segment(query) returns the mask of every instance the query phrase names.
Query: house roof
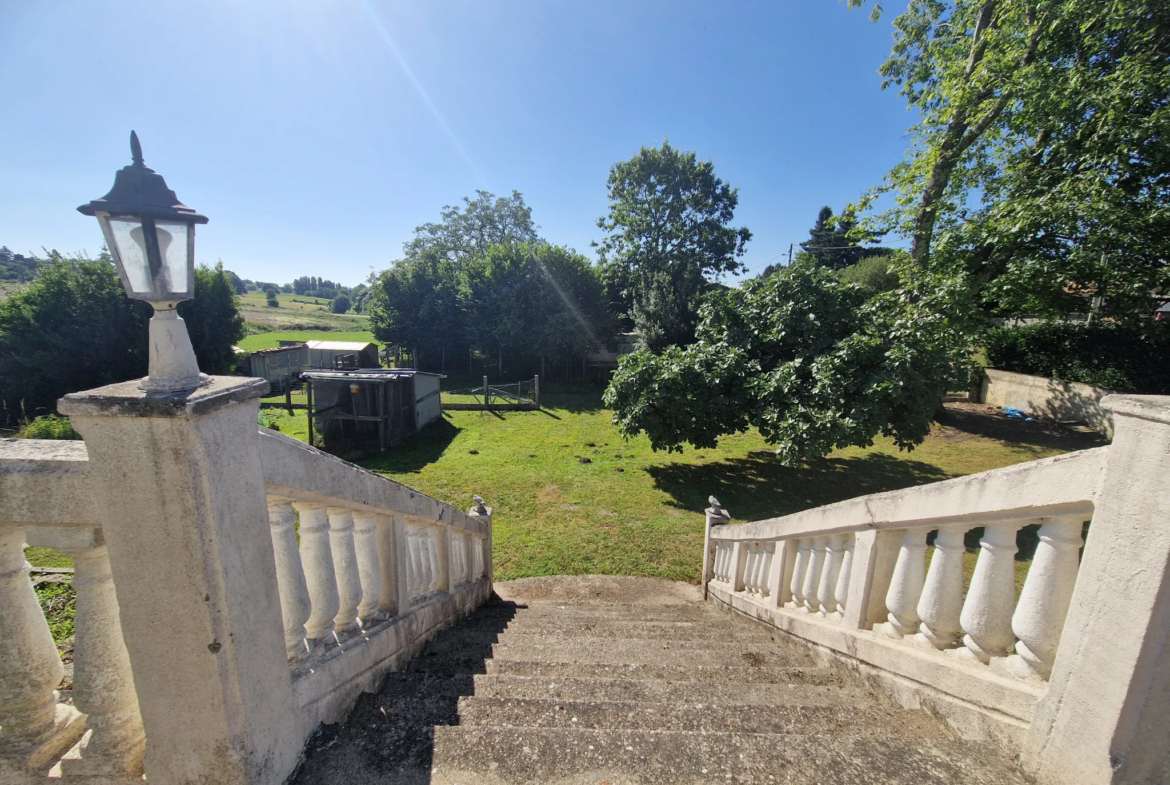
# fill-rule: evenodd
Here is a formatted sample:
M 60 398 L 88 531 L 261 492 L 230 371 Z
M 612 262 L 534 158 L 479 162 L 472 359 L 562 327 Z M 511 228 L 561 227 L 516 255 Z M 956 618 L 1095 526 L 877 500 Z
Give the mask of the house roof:
M 408 378 L 416 376 L 429 376 L 446 379 L 446 375 L 401 368 L 387 369 L 368 369 L 338 370 L 324 370 L 316 369 L 303 372 L 300 377 L 314 380 L 355 381 L 391 381 L 401 378 Z
M 376 344 L 369 342 L 353 342 L 331 341 L 312 340 L 306 342 L 309 349 L 314 349 L 336 351 L 345 351 L 358 352 L 363 351 L 370 347 L 376 347 Z

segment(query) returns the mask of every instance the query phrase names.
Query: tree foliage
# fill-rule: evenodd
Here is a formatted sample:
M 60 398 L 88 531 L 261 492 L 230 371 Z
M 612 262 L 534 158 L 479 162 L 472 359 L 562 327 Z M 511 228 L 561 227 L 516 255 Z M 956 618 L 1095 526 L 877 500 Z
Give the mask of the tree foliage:
M 646 346 L 654 349 L 691 342 L 699 305 L 707 284 L 706 276 L 740 271 L 743 267 L 739 259 L 752 235 L 748 229 L 731 227 L 739 192 L 717 177 L 711 161 L 698 161 L 696 153 L 678 150 L 665 141 L 660 147 L 643 147 L 635 156 L 612 167 L 607 182 L 610 203 L 608 214 L 598 220 L 598 226 L 608 234 L 597 246 L 607 283 L 620 286 L 610 298 L 626 307 Z
M 894 51 L 881 69 L 887 86 L 896 84 L 922 120 L 913 130 L 914 150 L 890 172 L 882 189 L 896 192 L 898 204 L 884 219 L 913 239 L 912 254 L 921 265 L 940 255 L 940 263 L 973 272 L 985 285 L 984 298 L 1000 312 L 1058 316 L 1087 309 L 1088 297 L 1104 298 L 1104 314 L 1118 318 L 1148 319 L 1151 291 L 1170 287 L 1170 215 L 1165 207 L 1170 196 L 1170 154 L 1165 141 L 1170 135 L 1170 7 L 1158 0 L 1106 0 L 1088 3 L 1071 0 L 961 0 L 952 3 L 912 0 L 906 13 L 897 18 Z
M 415 229 L 415 237 L 404 245 L 404 256 L 409 259 L 432 254 L 457 262 L 483 257 L 493 246 L 517 243 L 529 243 L 538 241 L 537 226 L 532 222 L 531 209 L 525 203 L 521 194 L 515 190 L 509 197 L 497 197 L 489 192 L 478 190 L 475 199 L 463 197 L 464 207 L 444 205 L 440 222 L 423 224 Z
M 846 208 L 841 215 L 835 215 L 831 207 L 827 206 L 821 208 L 814 226 L 810 230 L 810 239 L 800 244 L 801 249 L 813 259 L 818 266 L 836 270 L 857 264 L 864 259 L 889 253 L 891 248 L 866 248 L 861 245 L 861 241 L 872 242 L 876 239 L 872 234 L 862 230 L 852 209 Z
M 44 265 L 37 280 L 20 292 L 0 302 L 0 421 L 10 423 L 54 412 L 57 399 L 65 394 L 144 376 L 148 367 L 147 334 L 151 308 L 147 303 L 127 299 L 113 264 L 107 260 L 67 259 L 55 254 Z M 243 321 L 237 310 L 234 289 L 222 271 L 199 268 L 196 280 L 196 299 L 179 304 L 202 370 L 213 373 L 230 371 L 233 345 L 243 335 Z
M 642 350 L 624 357 L 604 400 L 614 411 L 614 421 L 627 437 L 645 431 L 655 449 L 678 450 L 687 442 L 700 449 L 714 447 L 719 436 L 757 427 L 785 464 L 791 465 L 844 446 L 869 446 L 878 434 L 892 437 L 899 447 L 909 449 L 924 440 L 940 398 L 948 388 L 967 386 L 970 351 L 963 292 L 953 279 L 918 270 L 906 270 L 906 287 L 872 296 L 805 262 L 712 297 L 704 306 L 694 345 L 668 348 L 658 355 Z

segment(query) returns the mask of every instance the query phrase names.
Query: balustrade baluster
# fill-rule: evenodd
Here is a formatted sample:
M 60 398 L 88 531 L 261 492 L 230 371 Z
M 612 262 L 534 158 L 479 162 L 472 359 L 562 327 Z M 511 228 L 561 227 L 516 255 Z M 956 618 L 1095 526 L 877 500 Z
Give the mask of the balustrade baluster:
M 407 529 L 408 575 L 408 583 L 409 601 L 421 593 L 422 581 L 422 571 L 421 546 L 417 527 L 408 525 Z
M 758 564 L 759 552 L 759 545 L 753 543 L 746 546 L 747 554 L 744 575 L 744 591 L 749 594 L 756 594 L 756 588 L 755 575 Z
M 330 540 L 330 525 L 324 505 L 294 501 L 293 506 L 299 514 L 300 555 L 311 604 L 311 613 L 305 623 L 306 637 L 309 641 L 326 639 L 334 633 L 334 618 L 340 609 L 340 603 Z
M 960 649 L 955 653 L 989 664 L 992 657 L 1005 657 L 1015 639 L 1012 629 L 1012 613 L 1015 602 L 1015 580 L 1014 555 L 1017 551 L 1016 534 L 1021 524 L 1014 522 L 987 525 L 981 544 L 981 549 L 960 618 L 962 629 L 967 633 L 964 638 L 965 649 Z
M 306 632 L 305 624 L 311 614 L 311 601 L 296 539 L 296 514 L 290 502 L 270 498 L 268 508 L 277 580 L 282 612 L 286 650 L 286 654 L 290 661 L 300 659 L 307 651 L 305 642 Z
M 0 731 L 0 781 L 22 781 L 29 773 L 45 766 L 71 746 L 84 731 L 84 720 L 73 707 L 58 704 L 56 688 L 64 677 L 64 669 L 28 574 L 29 570 L 23 554 L 23 528 L 0 525 L 0 631 Z
M 353 539 L 356 556 L 362 599 L 357 609 L 358 616 L 365 627 L 386 617 L 381 611 L 382 581 L 377 539 L 378 516 L 369 513 L 353 512 Z
M 769 583 L 769 579 L 775 554 L 775 543 L 770 543 L 761 546 L 761 562 L 760 567 L 757 573 L 757 586 L 758 592 L 761 597 L 769 597 L 771 592 Z
M 1005 663 L 1011 673 L 1023 678 L 1047 680 L 1050 676 L 1079 570 L 1079 551 L 1084 543 L 1081 537 L 1082 520 L 1047 520 L 1039 529 L 1039 542 L 1012 620 L 1012 629 L 1018 639 L 1015 646 L 1015 655 L 1008 657 Z
M 819 611 L 820 602 L 817 594 L 824 565 L 828 540 L 827 536 L 813 537 L 809 568 L 805 577 L 803 589 L 805 609 L 811 613 Z
M 62 760 L 62 778 L 66 783 L 72 780 L 99 781 L 104 783 L 142 781 L 145 738 L 129 657 L 123 638 L 117 599 L 105 544 L 94 547 L 61 549 L 74 560 L 75 620 L 72 698 L 75 707 L 86 714 L 86 728 L 90 731 L 78 749 L 79 757 Z
M 962 630 L 960 619 L 963 603 L 963 575 L 964 535 L 969 527 L 961 525 L 943 526 L 938 531 L 934 545 L 934 551 L 917 610 L 921 622 L 915 643 L 939 649 L 950 649 L 956 647 Z
M 836 585 L 834 589 L 834 598 L 836 605 L 835 617 L 842 618 L 849 590 L 849 584 L 852 567 L 856 538 L 854 534 L 846 534 L 843 547 L 844 551 Z
M 835 591 L 844 557 L 844 550 L 846 535 L 841 534 L 827 536 L 825 565 L 823 569 L 817 593 L 821 614 L 826 616 L 835 613 L 837 608 Z
M 888 612 L 888 621 L 880 626 L 881 631 L 892 637 L 898 638 L 916 633 L 920 621 L 917 611 L 925 580 L 925 560 L 926 540 L 929 530 L 924 527 L 904 530 L 898 556 L 890 586 L 886 596 L 886 605 Z
M 330 541 L 339 598 L 339 608 L 335 618 L 335 633 L 340 634 L 352 633 L 358 629 L 357 609 L 362 600 L 362 589 L 354 539 L 354 524 L 351 510 L 329 506 L 327 513 L 330 525 Z
M 798 540 L 796 560 L 790 586 L 792 597 L 790 607 L 797 609 L 804 607 L 805 599 L 804 586 L 806 574 L 809 570 L 811 558 L 812 542 L 811 538 Z

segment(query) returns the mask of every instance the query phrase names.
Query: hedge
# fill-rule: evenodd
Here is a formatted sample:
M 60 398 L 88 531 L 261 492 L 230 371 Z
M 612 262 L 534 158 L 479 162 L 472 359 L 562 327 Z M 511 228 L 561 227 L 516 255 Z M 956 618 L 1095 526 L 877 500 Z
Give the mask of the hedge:
M 1097 386 L 1120 392 L 1150 394 L 1170 394 L 1170 324 L 1153 323 L 1139 327 L 1102 324 L 1040 323 L 1026 326 L 1002 328 L 990 331 L 985 339 L 989 365 L 998 369 Z

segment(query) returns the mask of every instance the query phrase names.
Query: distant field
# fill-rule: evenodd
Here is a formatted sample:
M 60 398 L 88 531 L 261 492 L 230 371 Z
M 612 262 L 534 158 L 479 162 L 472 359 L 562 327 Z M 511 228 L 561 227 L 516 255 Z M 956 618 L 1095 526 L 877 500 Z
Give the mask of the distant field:
M 283 331 L 258 334 L 245 337 L 237 344 L 240 348 L 248 352 L 253 352 L 258 350 L 278 347 L 281 341 L 301 341 L 318 340 L 356 342 L 377 342 L 370 331 L 320 331 Z
M 26 284 L 9 281 L 5 282 L 0 282 L 0 301 L 22 289 Z
M 309 330 L 358 331 L 366 329 L 369 324 L 369 317 L 353 314 L 340 315 L 329 312 L 327 300 L 289 294 L 278 294 L 278 307 L 266 306 L 266 295 L 254 292 L 240 296 L 240 310 L 247 322 L 273 329 L 289 331 Z
M 277 295 L 280 308 L 294 310 L 319 310 L 323 307 L 327 312 L 330 301 L 322 298 L 313 298 L 300 295 L 282 293 Z M 262 292 L 250 292 L 240 296 L 241 305 L 246 305 L 259 308 L 268 308 L 266 295 Z

